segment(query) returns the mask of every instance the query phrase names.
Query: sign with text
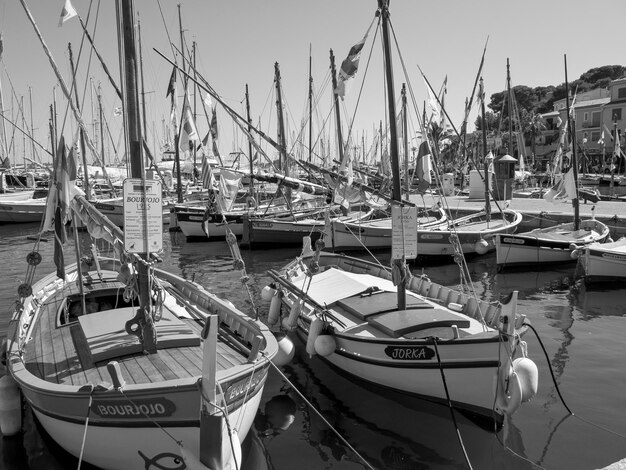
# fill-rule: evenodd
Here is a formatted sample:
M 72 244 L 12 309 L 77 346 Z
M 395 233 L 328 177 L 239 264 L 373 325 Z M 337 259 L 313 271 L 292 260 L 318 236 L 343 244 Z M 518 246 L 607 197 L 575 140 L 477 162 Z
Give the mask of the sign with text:
M 127 251 L 135 253 L 158 252 L 162 251 L 163 245 L 162 238 L 163 222 L 161 181 L 128 178 L 123 182 L 124 214 L 124 246 Z
M 401 207 L 393 204 L 392 209 L 392 259 L 413 259 L 417 257 L 417 207 Z

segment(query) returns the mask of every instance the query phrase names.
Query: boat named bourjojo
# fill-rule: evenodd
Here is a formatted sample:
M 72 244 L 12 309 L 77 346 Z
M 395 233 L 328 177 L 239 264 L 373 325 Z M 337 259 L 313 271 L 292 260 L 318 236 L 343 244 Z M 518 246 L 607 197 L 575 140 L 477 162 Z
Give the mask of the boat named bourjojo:
M 162 248 L 161 183 L 144 177 L 137 112 L 133 1 L 119 0 L 117 5 L 124 45 L 127 128 L 133 176 L 124 181 L 124 233 L 104 216 L 77 190 L 62 136 L 55 157 L 54 188 L 47 202 L 54 205 L 55 259 L 56 271 L 33 283 L 35 270 L 42 260 L 36 246 L 28 256 L 28 268 L 9 327 L 6 345 L 7 375 L 2 378 L 3 399 L 15 398 L 11 415 L 3 410 L 1 427 L 4 436 L 21 432 L 20 393 L 52 440 L 81 461 L 106 469 L 167 468 L 174 461 L 179 468 L 241 469 L 241 444 L 254 422 L 271 362 L 278 350 L 276 339 L 266 326 L 200 286 L 156 267 L 157 255 Z M 84 223 L 91 246 L 76 242 L 77 262 L 65 265 L 62 248 L 66 217 Z

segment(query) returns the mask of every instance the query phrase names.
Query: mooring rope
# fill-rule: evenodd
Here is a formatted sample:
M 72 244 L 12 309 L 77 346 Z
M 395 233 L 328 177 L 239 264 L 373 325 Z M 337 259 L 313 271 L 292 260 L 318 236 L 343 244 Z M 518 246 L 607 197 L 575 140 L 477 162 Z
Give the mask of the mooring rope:
M 312 404 L 295 386 L 275 364 L 270 360 L 269 362 L 274 368 L 290 386 L 301 398 L 324 422 L 339 438 L 343 442 L 363 463 L 366 467 L 372 470 L 376 469 L 349 443 L 327 420 Z
M 434 345 L 435 351 L 440 372 L 446 396 L 446 400 L 448 405 L 455 429 L 459 443 L 465 459 L 467 465 L 470 470 L 473 469 L 464 444 L 455 415 L 454 410 L 450 397 L 446 379 L 439 353 L 437 342 L 437 338 L 433 336 L 431 339 Z

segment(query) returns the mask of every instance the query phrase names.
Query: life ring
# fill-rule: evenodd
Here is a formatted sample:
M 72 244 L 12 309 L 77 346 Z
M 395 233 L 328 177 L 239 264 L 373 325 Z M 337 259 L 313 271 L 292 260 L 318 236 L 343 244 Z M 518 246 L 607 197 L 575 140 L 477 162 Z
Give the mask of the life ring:
M 257 206 L 258 208 L 257 202 L 254 197 L 252 197 L 250 196 L 246 198 L 246 201 L 248 208 L 253 209 L 257 209 Z

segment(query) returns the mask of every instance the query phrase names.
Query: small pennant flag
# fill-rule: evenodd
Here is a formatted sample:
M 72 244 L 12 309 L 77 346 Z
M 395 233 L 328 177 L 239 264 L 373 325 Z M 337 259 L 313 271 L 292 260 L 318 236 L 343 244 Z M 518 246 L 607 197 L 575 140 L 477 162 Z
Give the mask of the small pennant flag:
M 78 15 L 76 11 L 69 0 L 65 0 L 65 3 L 61 12 L 60 18 L 58 26 L 60 27 L 68 20 Z
M 176 67 L 174 66 L 171 74 L 166 93 L 166 99 L 170 94 L 174 95 L 175 94 L 176 74 Z

